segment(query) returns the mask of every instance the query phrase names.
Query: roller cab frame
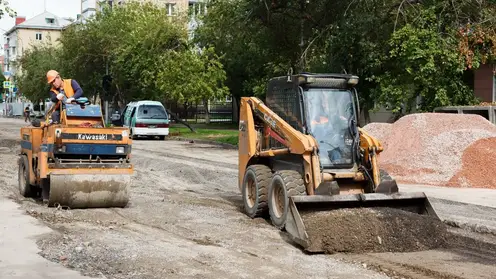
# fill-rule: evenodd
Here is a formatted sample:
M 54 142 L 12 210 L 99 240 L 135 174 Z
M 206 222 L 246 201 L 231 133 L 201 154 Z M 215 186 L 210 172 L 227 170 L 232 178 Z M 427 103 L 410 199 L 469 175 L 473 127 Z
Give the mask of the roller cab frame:
M 33 126 L 25 127 L 20 129 L 21 143 L 21 150 L 19 158 L 19 190 L 21 195 L 37 197 L 40 193 L 44 201 L 47 201 L 49 206 L 67 206 L 71 208 L 104 207 L 125 207 L 129 200 L 129 189 L 134 168 L 131 162 L 131 153 L 132 141 L 129 137 L 129 129 L 124 127 L 105 128 L 100 105 L 90 105 L 86 98 L 81 98 L 70 104 L 65 104 L 65 109 L 61 110 L 60 103 L 54 104 L 47 114 L 44 122 L 33 121 Z M 51 115 L 57 108 L 61 113 L 60 124 L 52 124 Z
M 358 94 L 355 86 L 358 82 L 358 76 L 339 74 L 314 74 L 306 73 L 273 78 L 268 83 L 265 103 L 255 97 L 242 97 L 240 107 L 239 140 L 239 189 L 242 195 L 246 214 L 252 218 L 269 216 L 273 225 L 280 229 L 285 229 L 293 239 L 308 251 L 315 252 L 322 252 L 321 247 L 310 247 L 305 225 L 301 215 L 302 211 L 316 211 L 363 207 L 394 207 L 438 218 L 425 194 L 421 193 L 401 193 L 395 180 L 384 170 L 379 167 L 377 157 L 383 150 L 382 143 L 358 126 L 359 111 Z

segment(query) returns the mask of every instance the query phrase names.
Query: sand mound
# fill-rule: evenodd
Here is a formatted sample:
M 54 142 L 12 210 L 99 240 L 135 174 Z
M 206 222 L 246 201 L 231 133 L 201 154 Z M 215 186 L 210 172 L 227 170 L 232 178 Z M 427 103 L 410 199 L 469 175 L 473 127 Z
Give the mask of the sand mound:
M 392 128 L 392 124 L 388 123 L 370 123 L 365 126 L 362 128 L 372 136 L 378 139 L 382 143 L 384 148 L 386 148 L 387 142 L 387 140 Z
M 496 177 L 494 174 L 495 169 L 494 161 L 496 157 L 496 137 L 486 139 L 478 140 L 467 148 L 464 151 L 462 159 L 462 168 L 456 175 L 452 177 L 448 183 L 449 186 L 460 187 L 496 188 Z
M 451 179 L 462 169 L 462 160 L 463 152 L 476 141 L 487 138 L 496 137 L 496 126 L 481 116 L 464 114 L 425 113 L 406 115 L 391 125 L 391 130 L 385 138 L 385 149 L 380 155 L 379 161 L 381 168 L 385 169 L 400 182 L 420 184 L 442 185 L 446 186 Z M 488 153 L 480 152 L 480 156 L 487 156 Z
M 356 253 L 379 252 L 409 252 L 425 250 L 443 247 L 447 246 L 448 232 L 444 223 L 431 217 L 392 208 L 358 208 L 354 209 L 342 209 L 325 212 L 304 213 L 301 215 L 307 230 L 312 247 L 322 248 L 326 253 Z

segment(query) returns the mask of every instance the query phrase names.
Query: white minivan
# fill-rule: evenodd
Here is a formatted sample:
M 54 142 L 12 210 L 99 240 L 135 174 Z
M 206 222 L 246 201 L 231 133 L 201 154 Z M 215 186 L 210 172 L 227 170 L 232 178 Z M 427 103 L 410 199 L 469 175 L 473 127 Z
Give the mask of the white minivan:
M 133 139 L 140 136 L 153 137 L 157 136 L 162 140 L 169 135 L 169 117 L 165 108 L 161 102 L 155 101 L 139 101 L 128 103 L 122 114 L 122 123 L 124 127 L 129 127 Z

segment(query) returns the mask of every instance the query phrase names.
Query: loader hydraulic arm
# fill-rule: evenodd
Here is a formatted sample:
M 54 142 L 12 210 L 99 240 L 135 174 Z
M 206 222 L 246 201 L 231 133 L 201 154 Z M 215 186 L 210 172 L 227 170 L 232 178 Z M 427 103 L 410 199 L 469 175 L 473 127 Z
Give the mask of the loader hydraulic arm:
M 244 171 L 253 157 L 269 157 L 284 153 L 299 154 L 303 156 L 304 166 L 304 179 L 307 189 L 307 194 L 313 194 L 315 187 L 321 183 L 320 164 L 317 154 L 318 145 L 315 139 L 310 135 L 306 135 L 295 129 L 270 109 L 259 99 L 255 97 L 241 97 L 240 121 L 239 128 L 240 132 L 239 143 L 239 156 L 240 160 L 239 171 L 240 183 L 244 175 Z M 279 149 L 263 149 L 261 140 L 257 135 L 258 132 L 255 127 L 255 117 L 263 122 L 266 133 L 283 144 L 287 148 Z
M 271 136 L 278 139 L 288 148 L 290 153 L 297 154 L 304 154 L 309 152 L 313 152 L 317 145 L 315 139 L 300 132 L 295 129 L 271 110 L 261 101 L 255 97 L 251 97 L 247 102 L 251 107 L 255 115 L 264 122 Z
M 364 151 L 363 158 L 364 164 L 370 166 L 372 173 L 372 179 L 374 184 L 376 188 L 380 183 L 380 171 L 378 165 L 377 159 L 377 155 L 383 151 L 383 147 L 380 141 L 369 134 L 363 129 L 359 127 L 360 139 L 360 148 Z

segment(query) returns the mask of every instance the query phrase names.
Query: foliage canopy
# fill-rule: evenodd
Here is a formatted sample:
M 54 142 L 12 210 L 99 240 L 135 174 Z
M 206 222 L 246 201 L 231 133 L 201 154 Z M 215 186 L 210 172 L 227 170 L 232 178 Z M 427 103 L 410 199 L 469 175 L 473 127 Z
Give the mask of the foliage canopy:
M 57 44 L 34 47 L 25 54 L 20 63 L 23 72 L 20 81 L 20 88 L 29 99 L 38 99 L 46 86 L 45 72 L 49 69 L 55 69 L 60 72 L 62 77 L 76 79 L 83 88 L 85 96 L 95 96 L 99 94 L 105 99 L 116 102 L 121 101 L 126 102 L 138 99 L 149 99 L 163 101 L 196 101 L 224 96 L 229 92 L 223 84 L 226 78 L 224 69 L 212 47 L 198 49 L 189 41 L 184 19 L 176 16 L 173 21 L 167 14 L 167 10 L 150 3 L 136 3 L 132 2 L 111 8 L 105 7 L 103 11 L 83 24 L 74 24 L 65 29 Z M 112 77 L 112 86 L 109 93 L 102 89 L 102 78 L 108 74 Z
M 361 78 L 359 89 L 362 107 L 366 112 L 378 105 L 388 105 L 394 112 L 407 113 L 416 105 L 415 100 L 420 99 L 419 110 L 430 110 L 437 106 L 475 103 L 472 91 L 465 81 L 467 70 L 478 68 L 481 63 L 495 61 L 496 47 L 496 18 L 495 1 L 459 0 L 360 0 L 284 1 L 216 0 L 211 2 L 207 15 L 202 18 L 203 24 L 196 34 L 195 39 L 201 46 L 214 46 L 227 72 L 227 86 L 237 96 L 254 95 L 263 96 L 266 82 L 273 76 L 287 74 L 290 68 L 295 72 L 343 72 L 356 74 Z

